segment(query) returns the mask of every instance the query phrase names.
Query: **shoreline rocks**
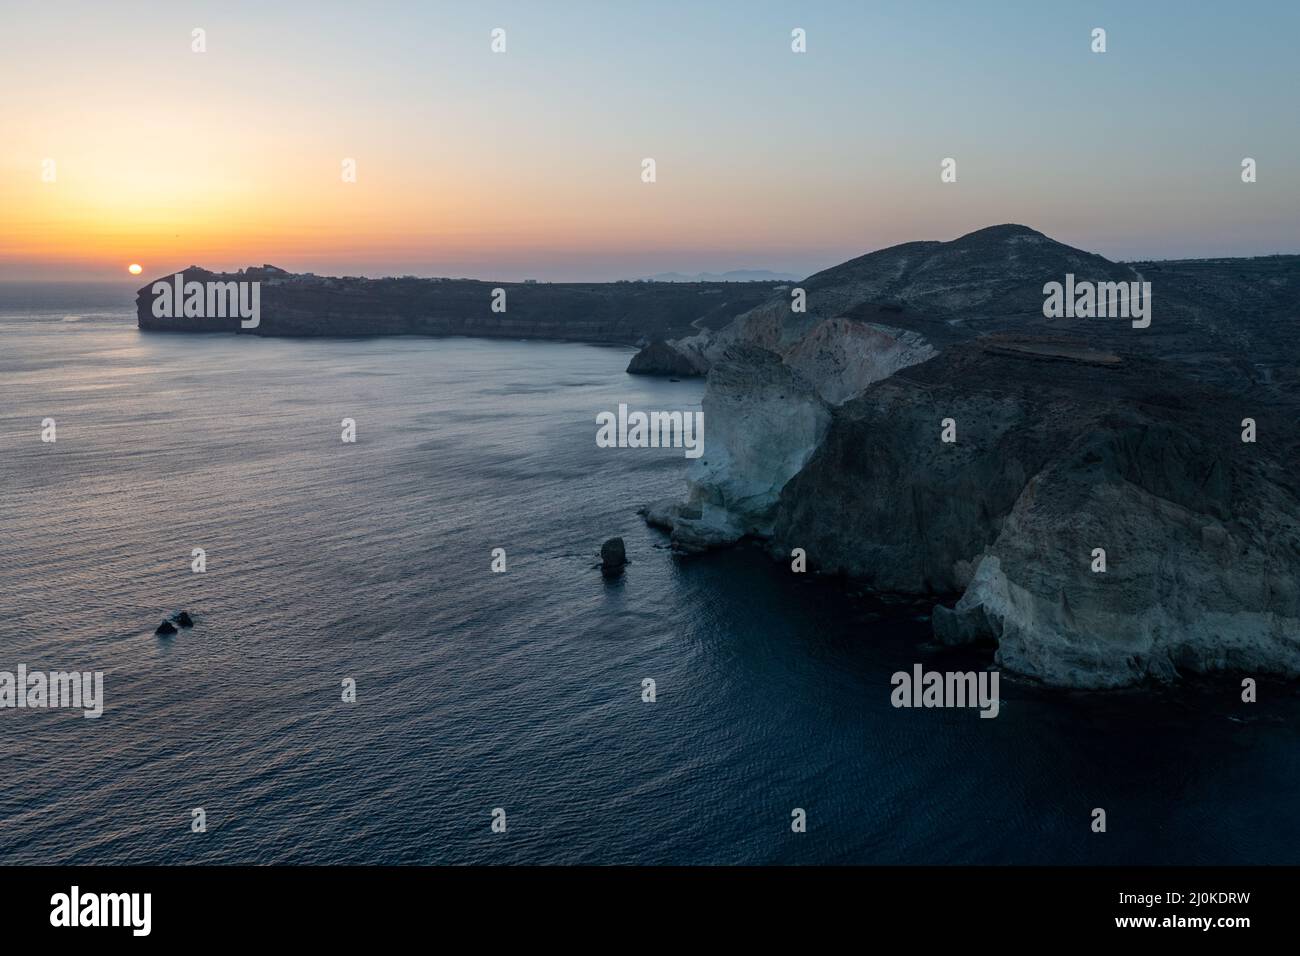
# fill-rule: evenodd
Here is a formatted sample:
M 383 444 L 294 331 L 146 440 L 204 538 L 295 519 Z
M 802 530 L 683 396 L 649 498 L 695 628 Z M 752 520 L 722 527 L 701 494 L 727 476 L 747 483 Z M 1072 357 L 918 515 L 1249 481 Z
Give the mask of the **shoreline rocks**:
M 681 378 L 698 377 L 704 374 L 704 370 L 686 354 L 678 350 L 671 344 L 662 340 L 657 340 L 644 347 L 633 356 L 626 370 L 628 374 Z

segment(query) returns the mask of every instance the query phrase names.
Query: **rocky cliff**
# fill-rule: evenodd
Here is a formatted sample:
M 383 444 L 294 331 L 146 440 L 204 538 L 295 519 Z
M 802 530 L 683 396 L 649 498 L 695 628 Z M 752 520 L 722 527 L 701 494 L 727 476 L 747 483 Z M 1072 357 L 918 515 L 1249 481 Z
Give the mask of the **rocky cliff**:
M 808 312 L 793 313 L 785 296 L 774 297 L 715 332 L 698 333 L 672 345 L 710 369 L 703 405 L 708 435 L 704 456 L 691 467 L 687 500 L 648 505 L 646 519 L 670 531 L 675 547 L 694 552 L 756 535 L 786 561 L 800 547 L 815 569 L 854 576 L 876 589 L 935 598 L 935 635 L 947 643 L 995 641 L 1000 666 L 1050 684 L 1105 688 L 1217 669 L 1300 676 L 1300 497 L 1296 368 L 1300 257 L 1196 263 L 1114 263 L 1063 245 L 1025 227 L 1002 225 L 946 243 L 911 243 L 854 260 L 806 280 Z M 1084 281 L 1151 281 L 1152 322 L 1144 329 L 1123 318 L 1045 319 L 1043 286 L 1069 273 Z M 1245 419 L 1253 420 L 1256 441 L 1243 441 Z

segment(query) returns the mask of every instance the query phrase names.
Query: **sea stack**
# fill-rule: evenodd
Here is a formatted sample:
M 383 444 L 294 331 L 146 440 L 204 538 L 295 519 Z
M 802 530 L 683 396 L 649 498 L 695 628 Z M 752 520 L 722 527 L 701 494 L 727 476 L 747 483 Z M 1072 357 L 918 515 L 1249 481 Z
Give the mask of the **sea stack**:
M 624 541 L 620 536 L 608 540 L 601 546 L 601 569 L 603 574 L 612 576 L 621 574 L 627 562 Z
M 177 629 L 169 620 L 163 620 L 157 628 L 154 634 L 165 636 L 175 635 L 177 633 Z

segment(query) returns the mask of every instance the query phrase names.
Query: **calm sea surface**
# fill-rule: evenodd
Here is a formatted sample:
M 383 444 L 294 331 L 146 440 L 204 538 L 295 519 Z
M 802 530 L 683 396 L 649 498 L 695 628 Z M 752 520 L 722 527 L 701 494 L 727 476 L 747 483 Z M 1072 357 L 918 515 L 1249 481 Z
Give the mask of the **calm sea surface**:
M 682 561 L 634 513 L 639 504 L 683 490 L 686 463 L 680 451 L 597 449 L 594 414 L 625 401 L 634 408 L 698 408 L 703 385 L 626 376 L 628 351 L 571 344 L 451 339 L 290 340 L 139 333 L 127 292 L 91 288 L 44 291 L 0 290 L 0 668 L 103 670 L 107 706 L 97 721 L 66 710 L 0 710 L 0 863 L 1300 863 L 1300 701 L 1294 688 L 1262 684 L 1260 704 L 1241 705 L 1231 680 L 1171 691 L 1101 695 L 1048 693 L 1003 680 L 1001 714 L 891 708 L 889 675 L 912 666 L 983 666 L 983 659 L 945 657 L 928 645 L 927 609 L 854 597 L 840 581 L 796 577 L 752 548 Z M 607 583 L 593 567 L 602 539 L 624 536 L 633 562 L 623 579 Z M 198 623 L 170 640 L 152 634 L 162 616 L 184 607 Z M 1107 809 L 1108 833 L 1090 832 L 1091 808 Z M 342 418 L 357 420 L 357 444 L 340 442 Z M 808 811 L 808 833 L 790 832 L 794 807 Z M 492 549 L 507 550 L 507 573 L 490 573 Z M 205 808 L 208 832 L 191 833 L 191 809 Z M 57 443 L 40 442 L 42 419 L 57 420 Z M 207 573 L 190 572 L 194 547 L 206 549 Z M 490 832 L 494 807 L 506 809 L 507 833 Z M 642 679 L 657 681 L 658 702 L 642 703 Z M 341 702 L 343 679 L 356 680 L 358 703 Z

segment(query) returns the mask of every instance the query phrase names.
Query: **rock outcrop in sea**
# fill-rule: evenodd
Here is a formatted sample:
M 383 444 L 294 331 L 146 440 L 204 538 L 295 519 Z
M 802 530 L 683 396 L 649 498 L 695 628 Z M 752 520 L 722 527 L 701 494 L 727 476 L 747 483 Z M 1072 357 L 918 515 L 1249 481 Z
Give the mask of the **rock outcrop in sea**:
M 691 465 L 687 498 L 644 507 L 645 520 L 669 531 L 675 548 L 692 553 L 756 536 L 785 559 L 799 547 L 818 571 L 850 575 L 878 590 L 936 599 L 933 630 L 946 643 L 994 641 L 999 666 L 1048 684 L 1099 689 L 1216 670 L 1300 677 L 1300 385 L 1294 360 L 1299 343 L 1300 257 L 1123 264 L 1071 248 L 1024 226 L 983 229 L 950 242 L 909 243 L 858 258 L 805 280 L 807 312 L 793 313 L 788 295 L 776 296 L 718 330 L 663 344 L 710 371 L 702 404 L 710 432 L 704 455 Z M 1128 318 L 1044 318 L 1044 285 L 1069 275 L 1081 282 L 1151 282 L 1151 324 L 1137 329 Z
M 625 543 L 621 537 L 617 537 L 606 540 L 602 545 L 600 551 L 601 559 L 601 569 L 604 574 L 610 576 L 621 574 L 628 563 L 626 556 Z

